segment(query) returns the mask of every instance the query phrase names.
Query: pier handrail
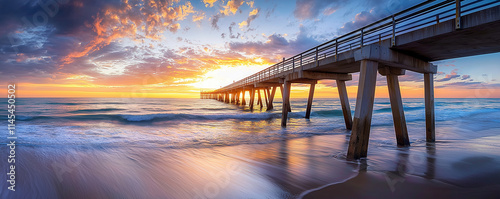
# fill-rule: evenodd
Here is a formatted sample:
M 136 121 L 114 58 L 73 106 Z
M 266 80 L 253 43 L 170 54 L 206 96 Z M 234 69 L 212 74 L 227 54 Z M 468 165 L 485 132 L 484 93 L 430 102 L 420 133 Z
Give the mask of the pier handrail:
M 275 64 L 256 73 L 216 90 L 203 92 L 201 93 L 214 93 L 241 87 L 283 76 L 282 73 L 293 71 L 307 64 L 315 63 L 319 65 L 319 60 L 333 57 L 337 60 L 340 53 L 346 52 L 354 49 L 358 49 L 366 45 L 380 42 L 387 39 L 391 39 L 391 46 L 396 46 L 395 40 L 396 36 L 443 21 L 453 19 L 457 21 L 456 29 L 460 29 L 460 17 L 467 14 L 488 8 L 500 4 L 500 0 L 489 1 L 477 0 L 429 0 L 416 5 L 386 17 L 324 43 L 302 52 L 287 59 L 283 58 L 283 61 Z

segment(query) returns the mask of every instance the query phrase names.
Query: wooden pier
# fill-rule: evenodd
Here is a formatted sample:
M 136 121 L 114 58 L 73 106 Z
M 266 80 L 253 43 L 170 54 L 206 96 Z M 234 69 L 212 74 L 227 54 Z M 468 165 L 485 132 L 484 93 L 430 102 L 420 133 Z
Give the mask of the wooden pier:
M 290 93 L 293 83 L 310 84 L 305 118 L 310 118 L 315 87 L 319 80 L 336 80 L 346 129 L 352 129 L 347 156 L 350 160 L 367 156 L 368 145 L 377 77 L 377 72 L 386 78 L 392 112 L 397 146 L 410 146 L 399 83 L 399 76 L 405 75 L 406 70 L 424 74 L 426 137 L 427 142 L 435 142 L 434 88 L 433 77 L 437 72 L 437 66 L 429 62 L 446 59 L 491 53 L 500 52 L 500 1 L 475 1 L 444 0 L 424 2 L 310 49 L 267 68 L 257 73 L 219 89 L 200 93 L 201 98 L 218 100 L 222 102 L 246 106 L 245 98 L 247 91 L 250 98 L 248 105 L 253 110 L 257 93 L 257 105 L 262 109 L 266 105 L 267 110 L 273 109 L 273 103 L 278 87 L 282 95 L 282 113 L 281 126 L 286 128 L 289 111 L 291 113 Z M 345 82 L 352 80 L 352 73 L 359 73 L 359 78 L 354 117 L 352 117 Z

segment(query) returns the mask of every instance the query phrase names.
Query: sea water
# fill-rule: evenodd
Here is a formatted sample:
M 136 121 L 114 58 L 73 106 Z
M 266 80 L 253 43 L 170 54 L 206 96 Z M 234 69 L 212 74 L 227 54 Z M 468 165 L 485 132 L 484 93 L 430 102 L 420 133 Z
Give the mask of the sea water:
M 224 103 L 210 99 L 153 99 L 131 98 L 30 98 L 16 100 L 16 115 L 18 192 L 13 195 L 4 188 L 8 185 L 4 179 L 0 181 L 2 197 L 78 197 L 82 196 L 111 198 L 120 197 L 140 197 L 144 195 L 154 198 L 195 198 L 201 195 L 208 198 L 233 197 L 237 193 L 245 193 L 255 197 L 296 197 L 302 192 L 331 183 L 343 181 L 351 177 L 353 170 L 345 160 L 350 131 L 346 129 L 339 99 L 314 99 L 310 120 L 304 118 L 307 99 L 292 99 L 287 128 L 281 128 L 281 101 L 276 99 L 273 111 L 256 105 L 252 111 L 247 107 Z M 453 143 L 461 143 L 473 150 L 494 156 L 500 154 L 500 144 L 497 139 L 500 134 L 500 99 L 435 99 L 436 133 L 437 145 L 453 151 Z M 382 155 L 398 153 L 401 149 L 396 146 L 390 103 L 388 99 L 375 99 L 369 147 L 370 168 L 384 170 L 395 165 L 386 165 L 387 158 Z M 425 146 L 425 114 L 424 99 L 404 99 L 404 109 L 412 150 L 417 151 L 419 146 Z M 235 185 L 219 186 L 217 194 L 213 195 L 214 187 L 203 190 L 212 177 L 205 172 L 217 173 L 228 169 L 223 166 L 236 160 L 248 163 L 254 169 L 241 171 Z M 7 171 L 7 118 L 4 118 L 5 128 L 0 128 L 2 171 Z M 293 163 L 293 157 L 319 158 L 314 161 Z M 292 180 L 287 178 L 305 171 L 316 173 Z M 0 103 L 0 112 L 7 114 L 7 99 Z M 336 165 L 330 161 L 342 161 L 343 169 L 332 169 Z M 350 99 L 351 111 L 354 116 L 355 99 Z M 271 191 L 256 188 L 273 187 Z M 287 163 L 285 167 L 281 164 L 284 158 Z M 493 141 L 485 143 L 483 137 Z M 298 169 L 291 169 L 294 164 Z M 338 173 L 334 176 L 332 170 Z

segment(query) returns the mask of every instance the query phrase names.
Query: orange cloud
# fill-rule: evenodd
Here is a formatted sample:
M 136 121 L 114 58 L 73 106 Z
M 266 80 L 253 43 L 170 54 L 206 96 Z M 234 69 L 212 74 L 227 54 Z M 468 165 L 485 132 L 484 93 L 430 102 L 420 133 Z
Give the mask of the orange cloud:
M 213 7 L 213 4 L 218 0 L 203 0 L 203 4 L 204 3 L 206 7 Z
M 259 11 L 258 9 L 256 9 L 252 10 L 249 14 L 249 16 L 257 15 Z
M 160 34 L 166 30 L 175 32 L 180 28 L 180 24 L 175 22 L 180 20 L 184 20 L 188 15 L 195 12 L 193 7 L 189 1 L 182 5 L 174 7 L 167 3 L 150 1 L 141 7 L 135 5 L 131 5 L 127 0 L 124 0 L 122 7 L 116 8 L 108 8 L 96 16 L 94 22 L 86 26 L 91 27 L 95 33 L 95 37 L 82 48 L 69 54 L 61 59 L 63 63 L 61 67 L 71 63 L 76 59 L 87 55 L 109 44 L 117 39 L 127 37 L 134 39 L 147 38 L 157 40 L 160 38 Z M 139 31 L 138 27 L 141 27 Z
M 220 11 L 220 12 L 227 16 L 231 15 L 230 14 L 230 13 L 235 14 L 241 5 L 243 5 L 244 1 L 242 0 L 229 0 L 226 5 L 222 7 L 225 9 Z
M 205 13 L 202 12 L 196 15 L 193 15 L 192 20 L 194 22 L 196 22 L 204 19 L 205 17 Z

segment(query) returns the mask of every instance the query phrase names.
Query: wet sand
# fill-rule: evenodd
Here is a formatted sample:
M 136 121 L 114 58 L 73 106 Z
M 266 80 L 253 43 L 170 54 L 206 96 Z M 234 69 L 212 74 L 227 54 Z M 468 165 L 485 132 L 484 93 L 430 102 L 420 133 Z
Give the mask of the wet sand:
M 485 137 L 466 141 L 438 141 L 435 145 L 422 142 L 413 143 L 411 148 L 396 148 L 390 143 L 386 145 L 370 145 L 368 158 L 360 161 L 346 161 L 344 155 L 347 149 L 349 131 L 333 135 L 314 136 L 288 140 L 284 134 L 283 140 L 274 143 L 215 147 L 209 148 L 188 148 L 180 149 L 137 147 L 62 146 L 19 146 L 18 152 L 19 166 L 17 172 L 18 182 L 15 193 L 2 189 L 0 193 L 1 198 L 300 198 L 422 198 L 427 197 L 438 198 L 495 198 L 500 192 L 500 156 L 497 150 L 500 142 L 500 136 Z M 5 180 L 1 185 L 6 188 Z M 6 159 L 3 153 L 1 159 Z

